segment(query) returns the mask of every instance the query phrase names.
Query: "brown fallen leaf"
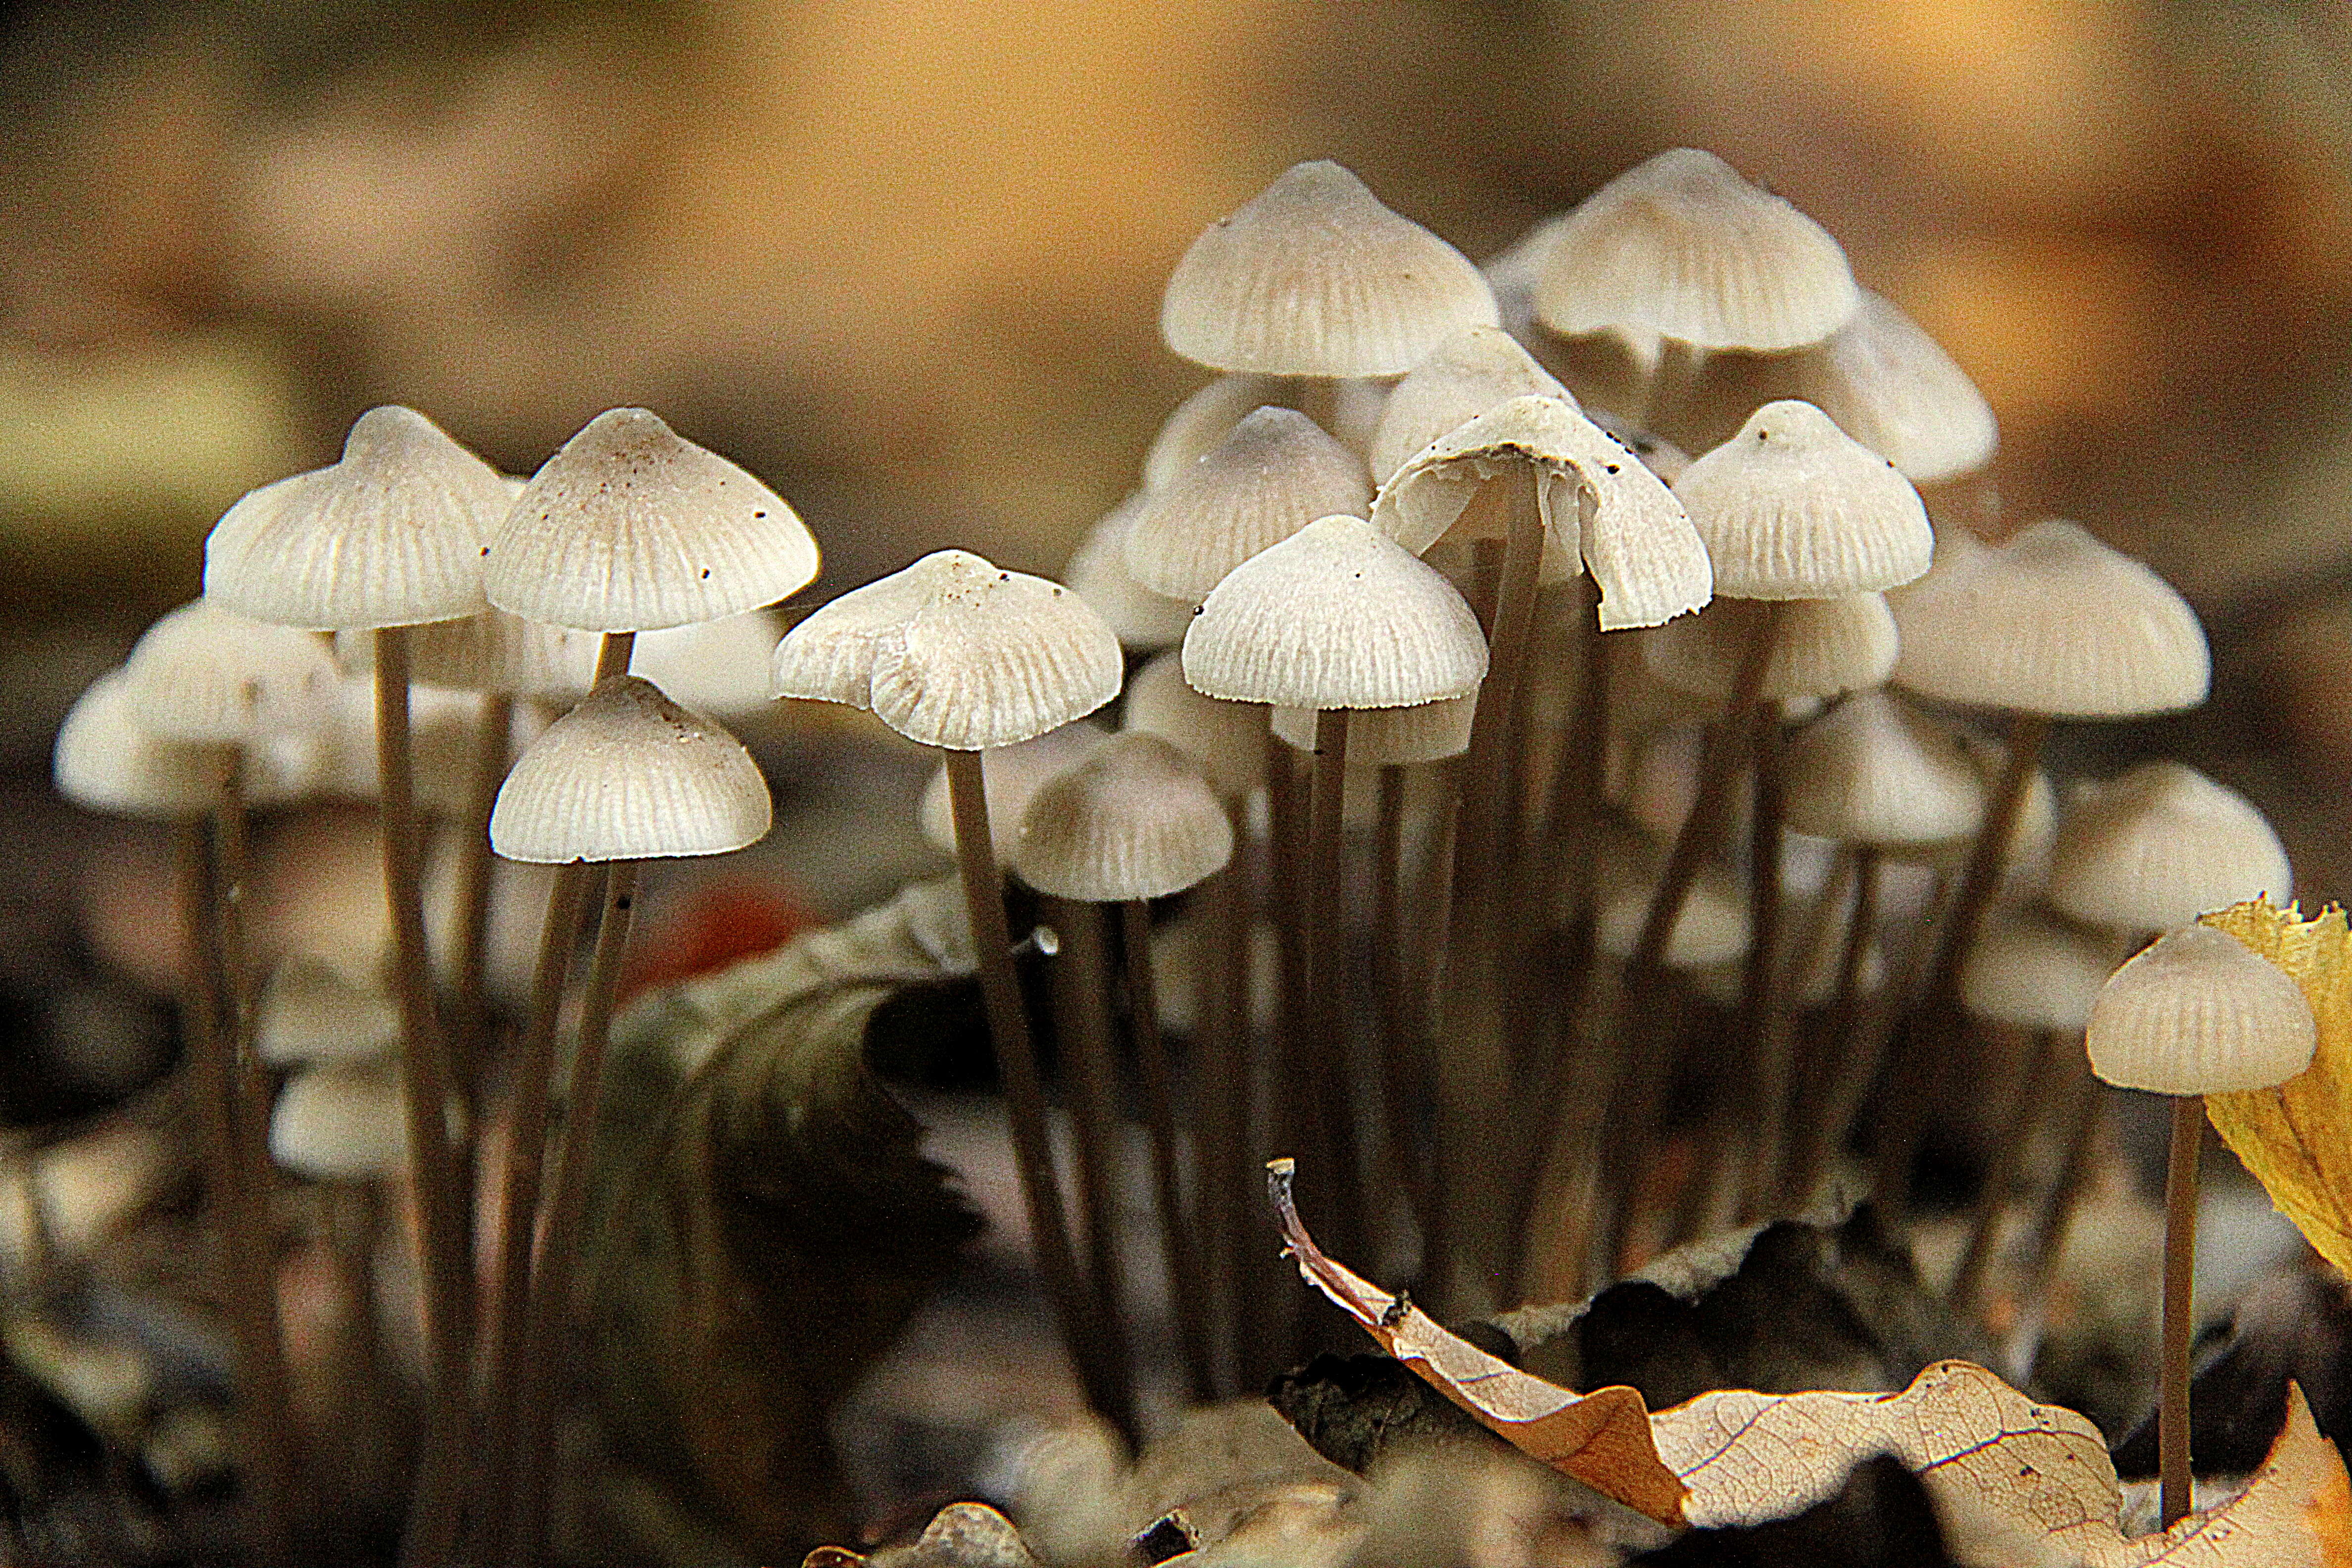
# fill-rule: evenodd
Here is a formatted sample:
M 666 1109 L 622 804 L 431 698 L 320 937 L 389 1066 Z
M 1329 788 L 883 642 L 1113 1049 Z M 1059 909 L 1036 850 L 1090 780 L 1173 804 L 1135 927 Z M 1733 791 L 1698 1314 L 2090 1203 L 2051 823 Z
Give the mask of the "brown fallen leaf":
M 2243 1490 L 2221 1508 L 2185 1518 L 2162 1534 L 2101 1546 L 2084 1557 L 2084 1568 L 2352 1568 L 2352 1489 L 2339 1450 L 2318 1431 L 2300 1387 L 2289 1384 L 2285 1423 L 2264 1465 Z
M 1286 1242 L 1304 1277 L 1360 1323 L 1381 1345 L 1487 1426 L 1532 1457 L 1671 1527 L 1684 1524 L 1685 1485 L 1660 1459 L 1645 1405 L 1636 1390 L 1614 1386 L 1579 1395 L 1518 1369 L 1451 1333 L 1402 1297 L 1385 1292 L 1321 1253 L 1301 1224 L 1289 1193 L 1294 1163 L 1281 1159 L 1269 1163 L 1270 1189 Z

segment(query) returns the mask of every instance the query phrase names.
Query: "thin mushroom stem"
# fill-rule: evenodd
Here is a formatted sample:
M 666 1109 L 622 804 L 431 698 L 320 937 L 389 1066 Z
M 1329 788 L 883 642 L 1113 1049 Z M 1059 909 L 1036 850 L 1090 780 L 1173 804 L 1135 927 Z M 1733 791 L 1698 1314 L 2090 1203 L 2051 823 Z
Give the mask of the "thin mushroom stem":
M 2161 1528 L 2168 1529 L 2194 1507 L 2190 1444 L 2190 1348 L 2193 1327 L 2193 1279 L 2200 1157 L 2205 1117 L 2201 1095 L 2176 1097 L 2172 1108 L 2166 1197 L 2161 1373 L 2158 1421 Z
M 1840 952 L 1822 1048 L 1822 1070 L 1813 1076 L 1807 1104 L 1798 1107 L 1798 1150 L 1784 1195 L 1800 1205 L 1809 1197 L 1827 1169 L 1845 1130 L 1840 1108 L 1844 1102 L 1846 1074 L 1857 1070 L 1864 1053 L 1854 1037 L 1860 1027 L 1860 985 L 1862 971 L 1876 925 L 1880 884 L 1880 852 L 1874 845 L 1853 846 L 1853 899 Z
M 1253 1208 L 1249 1145 L 1251 999 L 1249 843 L 1241 802 L 1226 802 L 1237 852 L 1233 862 L 1203 888 L 1213 946 L 1210 985 L 1204 992 L 1199 1091 L 1195 1100 L 1200 1130 L 1197 1148 L 1207 1288 L 1212 1295 L 1211 1354 L 1222 1388 L 1239 1387 L 1236 1363 L 1244 1279 L 1250 1277 L 1249 1261 L 1241 1245 Z
M 474 1081 L 490 1054 L 486 984 L 487 933 L 495 861 L 488 844 L 488 825 L 509 762 L 514 697 L 493 691 L 483 695 L 458 860 L 455 937 L 457 1013 L 467 1046 L 464 1055 L 453 1062 L 453 1076 L 460 1093 L 470 1099 Z
M 1108 971 L 1099 911 L 1093 904 L 1055 899 L 1051 905 L 1062 944 L 1048 973 L 1057 1031 L 1070 1071 L 1072 1117 L 1085 1247 L 1081 1266 L 1092 1286 L 1094 1306 L 1111 1366 L 1121 1383 L 1121 1398 L 1133 1401 L 1117 1209 L 1116 1138 L 1118 1122 L 1117 1078 L 1111 1036 Z
M 1748 1163 L 1740 1208 L 1751 1219 L 1777 1195 L 1785 1150 L 1783 1129 L 1790 1096 L 1793 1043 L 1777 992 L 1780 973 L 1782 915 L 1782 708 L 1776 699 L 1760 701 L 1754 729 L 1749 877 L 1750 941 L 1744 961 L 1735 1038 L 1748 1065 L 1750 1104 L 1734 1112 L 1748 1119 Z M 1720 1159 L 1738 1141 L 1727 1135 L 1716 1141 Z M 1769 611 L 1764 637 L 1769 638 L 1779 616 L 1777 605 Z
M 2023 1384 L 2030 1376 L 2039 1346 L 2039 1329 L 2056 1258 L 2062 1250 L 2076 1208 L 2089 1183 L 2107 1102 L 2104 1086 L 2086 1071 L 2077 1071 L 2071 1121 L 2056 1182 L 2043 1196 L 2027 1247 L 2018 1290 L 2022 1342 L 2008 1357 L 2015 1383 Z
M 626 675 L 630 669 L 637 634 L 634 631 L 604 633 L 599 641 L 598 654 L 592 682 L 599 685 L 614 677 Z
M 1427 1169 L 1419 1151 L 1419 1109 L 1427 1100 L 1417 1012 L 1411 1004 L 1404 949 L 1403 870 L 1406 773 L 1404 767 L 1386 764 L 1380 772 L 1372 914 L 1373 963 L 1383 1092 L 1383 1130 L 1389 1163 L 1417 1219 L 1426 1226 L 1428 1214 Z
M 1151 1142 L 1154 1180 L 1180 1352 L 1192 1397 L 1201 1403 L 1213 1398 L 1215 1391 L 1202 1294 L 1207 1282 L 1186 1210 L 1177 1128 L 1175 1079 L 1159 1020 L 1155 979 L 1152 970 L 1150 909 L 1143 900 L 1131 900 L 1119 905 L 1120 931 L 1131 1029 L 1135 1045 L 1146 1121 Z
M 1012 1136 L 1039 1274 L 1060 1323 L 1066 1347 L 1089 1401 L 1132 1443 L 1136 1434 L 1134 1412 L 1121 1402 L 1119 1379 L 1106 1361 L 1099 1328 L 1075 1261 L 1050 1145 L 1042 1084 L 1013 962 L 999 870 L 991 835 L 981 752 L 946 751 L 945 755 L 959 863 L 992 1046 L 1007 1100 Z
M 1307 1147 L 1323 1159 L 1331 1173 L 1332 1232 L 1350 1247 L 1360 1247 L 1364 1234 L 1364 1205 L 1355 1145 L 1343 986 L 1339 983 L 1341 937 L 1338 928 L 1341 898 L 1349 714 L 1344 709 L 1326 709 L 1316 713 L 1305 896 L 1300 907 L 1300 939 L 1305 959 L 1305 995 L 1319 1001 L 1307 1015 L 1307 1028 L 1298 1063 L 1307 1070 L 1299 1079 Z

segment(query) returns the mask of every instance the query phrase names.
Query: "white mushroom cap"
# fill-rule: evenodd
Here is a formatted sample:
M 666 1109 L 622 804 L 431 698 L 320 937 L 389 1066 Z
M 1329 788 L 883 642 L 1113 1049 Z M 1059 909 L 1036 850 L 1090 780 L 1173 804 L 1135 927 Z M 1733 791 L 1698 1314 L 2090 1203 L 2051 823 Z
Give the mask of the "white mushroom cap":
M 1128 571 L 1124 557 L 1125 538 L 1145 494 L 1139 490 L 1098 520 L 1066 563 L 1063 575 L 1066 585 L 1099 614 L 1125 647 L 1131 651 L 1153 651 L 1179 645 L 1192 616 L 1192 603 L 1155 594 L 1139 584 Z
M 1714 154 L 1684 147 L 1662 153 L 1610 181 L 1580 204 L 1548 238 L 1534 297 L 1538 317 L 1551 330 L 1570 336 L 1610 330 L 1637 339 L 1672 338 L 1708 350 L 1783 351 L 1819 342 L 1845 323 L 1858 307 L 1858 294 L 1843 250 L 1827 232 L 1784 200 L 1749 184 Z
M 2285 849 L 2260 811 L 2242 795 L 2181 763 L 2158 760 L 2138 765 L 2110 782 L 2084 791 L 2066 814 L 2052 853 L 2049 898 L 2053 906 L 2079 921 L 2136 931 L 2160 931 L 2188 924 L 2202 913 L 2265 896 L 2282 905 L 2292 894 L 2292 873 Z
M 1157 489 L 1191 467 L 1195 460 L 1218 446 L 1239 420 L 1255 408 L 1281 402 L 1284 384 L 1282 377 L 1250 374 L 1223 374 L 1186 397 L 1164 420 L 1145 457 L 1141 479 L 1145 489 Z
M 1910 689 L 1940 700 L 2068 718 L 2123 718 L 2178 710 L 2202 702 L 2210 681 L 2210 658 L 2202 628 L 2187 603 L 2148 568 L 2104 545 L 2077 524 L 2052 520 L 2034 523 L 1998 548 L 1956 539 L 1929 575 L 1889 600 L 1904 641 L 1894 679 Z
M 489 602 L 528 618 L 595 631 L 650 630 L 716 619 L 774 604 L 809 584 L 820 567 L 817 544 L 791 508 L 762 482 L 731 462 L 677 437 L 657 416 L 642 408 L 615 408 L 600 415 L 577 433 L 531 478 L 487 545 L 480 566 Z
M 1285 376 L 1370 377 L 1402 375 L 1460 327 L 1497 322 L 1494 296 L 1475 266 L 1441 238 L 1383 206 L 1357 176 L 1334 163 L 1318 161 L 1295 165 L 1239 210 L 1204 229 L 1175 267 L 1163 299 L 1161 331 L 1170 349 L 1190 360 L 1220 370 Z
M 267 734 L 318 731 L 330 721 L 340 677 L 329 642 L 310 632 L 258 622 L 201 600 L 165 613 L 135 643 L 122 668 L 128 699 L 146 727 L 159 735 L 187 742 L 245 742 Z
M 219 805 L 234 752 L 222 744 L 173 741 L 157 734 L 135 714 L 124 674 L 120 668 L 98 677 L 77 700 L 59 728 L 53 748 L 53 777 L 59 794 L 83 809 L 139 819 L 171 820 L 203 815 Z M 315 736 L 270 736 L 242 749 L 240 783 L 247 804 L 261 807 L 294 799 L 310 791 L 318 768 L 319 742 Z
M 1535 295 L 1544 261 L 1573 214 L 1560 213 L 1538 222 L 1506 249 L 1487 258 L 1481 266 L 1496 296 L 1501 325 L 1517 338 L 1531 339 L 1538 325 L 1535 310 Z
M 1069 769 L 1091 753 L 1111 733 L 1097 723 L 1081 720 L 1012 745 L 989 749 L 982 753 L 982 768 L 992 845 L 1008 846 L 1015 841 L 1028 801 L 1047 780 Z M 918 804 L 918 826 L 927 844 L 952 857 L 957 850 L 948 769 L 944 763 L 932 772 Z
M 256 1047 L 263 1061 L 280 1066 L 299 1062 L 377 1059 L 398 1050 L 404 1035 L 397 1005 L 382 987 L 361 983 L 339 967 L 310 956 L 292 955 L 274 965 L 256 1007 Z
M 1990 461 L 1998 444 L 1998 426 L 1991 409 L 1967 374 L 1934 340 L 1886 299 L 1864 289 L 1856 315 L 1819 346 L 1796 355 L 1797 395 L 1818 406 L 1857 442 L 1891 461 L 1915 484 L 1937 483 L 1976 470 Z
M 1234 846 L 1228 815 L 1202 770 L 1178 748 L 1152 734 L 1129 730 L 1107 740 L 1079 763 L 1047 781 L 1030 797 L 1012 861 L 1024 881 L 1051 896 L 1097 902 L 1153 899 L 1181 891 L 1213 875 L 1229 862 Z
M 484 608 L 481 551 L 506 511 L 510 490 L 505 479 L 413 410 L 387 405 L 368 411 L 351 427 L 340 462 L 249 492 L 225 513 L 205 542 L 205 595 L 225 608 L 260 620 L 318 630 L 418 624 L 471 615 Z
M 919 742 L 955 750 L 982 750 L 1029 739 L 1096 710 L 1118 694 L 1123 672 L 1122 652 L 1113 632 L 1082 599 L 1056 583 L 1023 574 L 999 571 L 945 585 L 876 647 L 871 689 L 873 711 L 891 728 Z
M 1790 737 L 1783 758 L 1786 819 L 1790 828 L 1828 837 L 1876 846 L 1957 841 L 1974 833 L 1983 818 L 1987 791 L 1982 772 L 1958 737 L 1891 692 L 1868 691 L 1857 693 Z
M 870 710 L 873 667 L 880 645 L 899 634 L 913 616 L 937 595 L 951 587 L 974 585 L 994 574 L 996 569 L 982 556 L 960 549 L 936 551 L 898 571 L 835 598 L 798 623 L 781 640 L 771 661 L 772 692 L 776 697 L 829 701 Z
M 1362 710 L 1352 714 L 1348 730 L 1347 760 L 1355 766 L 1401 765 L 1433 762 L 1466 752 L 1478 697 L 1475 689 L 1465 696 L 1411 706 Z M 1273 710 L 1271 722 L 1274 732 L 1293 748 L 1311 752 L 1316 747 L 1316 710 L 1285 707 Z
M 601 684 L 580 706 L 548 728 L 517 760 L 499 792 L 488 828 L 492 847 L 507 858 L 547 865 L 712 855 L 741 848 L 764 836 L 771 825 L 772 797 L 758 767 L 738 742 L 714 722 L 681 709 L 640 677 L 618 677 Z
M 1756 410 L 1733 438 L 1693 461 L 1674 487 L 1706 546 L 1718 595 L 1758 599 L 1818 598 L 1887 590 L 1916 579 L 1929 569 L 1935 538 L 1918 495 L 1890 462 L 1860 446 L 1810 404 L 1786 399 Z
M 1181 661 L 1186 680 L 1206 695 L 1285 706 L 1366 708 L 1404 706 L 1465 695 L 1475 688 L 1486 670 L 1486 647 L 1475 617 L 1458 592 L 1439 574 L 1362 519 L 1339 516 L 1321 519 L 1238 567 L 1209 595 L 1185 637 Z
M 1265 405 L 1244 416 L 1218 446 L 1145 497 L 1126 526 L 1123 560 L 1134 581 L 1150 593 L 1197 604 L 1234 568 L 1321 516 L 1361 513 L 1372 497 L 1363 461 L 1302 414 L 1287 408 Z
M 326 1181 L 363 1181 L 397 1175 L 407 1164 L 407 1137 L 398 1086 L 391 1076 L 370 1065 L 341 1063 L 312 1068 L 290 1079 L 279 1095 L 268 1127 L 270 1152 L 278 1164 L 306 1178 Z
M 1775 608 L 1753 600 L 1718 598 L 1698 613 L 1639 634 L 1650 672 L 1670 686 L 1719 701 L 1730 699 L 1749 646 L 1756 636 L 1771 635 L 1774 644 L 1766 660 L 1759 696 L 1779 700 L 1825 698 L 1881 684 L 1894 668 L 1897 651 L 1896 630 L 1883 596 L 1875 593 L 1785 602 Z
M 1193 689 L 1183 677 L 1181 651 L 1171 649 L 1148 661 L 1128 683 L 1122 714 L 1123 728 L 1158 734 L 1189 754 L 1205 769 L 1220 792 L 1228 796 L 1245 795 L 1265 780 L 1267 711 L 1263 706 L 1207 697 Z
M 2294 980 L 2221 930 L 2198 925 L 2168 933 L 2124 965 L 2107 983 L 2092 1011 L 2085 1038 L 2093 1071 L 2103 1080 L 2122 1087 L 2175 1095 L 2216 1093 L 2272 1088 L 2305 1071 L 2315 1054 L 2318 1029 L 2309 1005 Z
M 1495 326 L 1478 325 L 1466 328 L 1443 342 L 1389 393 L 1370 445 L 1371 474 L 1381 483 L 1423 447 L 1503 402 L 1523 395 L 1539 395 L 1575 404 L 1568 391 L 1508 333 Z
M 2072 1035 L 2084 1028 L 2097 997 L 2116 966 L 2105 946 L 2041 910 L 2027 907 L 1998 911 L 1981 929 L 1962 975 L 1961 998 L 1968 1011 L 1980 1018 L 2025 1029 Z

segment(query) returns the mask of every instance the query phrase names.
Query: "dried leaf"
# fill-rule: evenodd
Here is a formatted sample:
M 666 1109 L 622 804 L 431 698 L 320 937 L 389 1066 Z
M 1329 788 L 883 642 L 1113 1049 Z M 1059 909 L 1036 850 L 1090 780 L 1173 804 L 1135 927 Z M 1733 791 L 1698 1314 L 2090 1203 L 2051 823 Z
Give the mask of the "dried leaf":
M 1382 1347 L 1489 1427 L 1526 1453 L 1665 1524 L 1683 1524 L 1685 1488 L 1661 1460 L 1641 1395 L 1628 1387 L 1605 1388 L 1586 1395 L 1570 1393 L 1507 1363 L 1449 1332 L 1401 1296 L 1391 1295 L 1320 1253 L 1300 1222 L 1290 1196 L 1291 1161 L 1282 1160 L 1269 1165 L 1271 1190 L 1289 1249 L 1305 1278 L 1360 1323 Z
M 2184 1519 L 2161 1535 L 2107 1544 L 2084 1554 L 2084 1568 L 2352 1568 L 2352 1490 L 2340 1453 L 2317 1430 L 2300 1389 L 2290 1384 L 2285 1422 L 2266 1462 L 2244 1490 L 2221 1508 Z
M 2279 1088 L 2206 1096 L 2207 1115 L 2230 1148 L 2267 1189 L 2273 1202 L 2338 1270 L 2352 1276 L 2352 934 L 2342 909 L 2332 906 L 2307 921 L 2292 903 L 2284 910 L 2262 899 L 2203 916 L 2202 922 L 2228 931 L 2287 973 L 2302 988 L 2318 1023 L 2318 1044 L 2311 1067 Z

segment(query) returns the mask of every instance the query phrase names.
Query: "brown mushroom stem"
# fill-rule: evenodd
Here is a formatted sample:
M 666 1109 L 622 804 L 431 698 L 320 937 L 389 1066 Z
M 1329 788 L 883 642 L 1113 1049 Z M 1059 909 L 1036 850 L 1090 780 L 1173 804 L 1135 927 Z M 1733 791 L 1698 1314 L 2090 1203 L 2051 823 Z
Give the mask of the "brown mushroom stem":
M 1427 1169 L 1419 1148 L 1419 1109 L 1427 1103 L 1428 1089 L 1417 1011 L 1412 1004 L 1406 954 L 1403 868 L 1407 774 L 1403 766 L 1389 765 L 1381 768 L 1370 924 L 1382 1086 L 1382 1121 L 1389 1165 L 1416 1217 L 1425 1226 L 1428 1213 Z
M 600 685 L 605 680 L 629 673 L 637 633 L 634 631 L 604 633 L 599 641 L 598 655 L 593 676 L 593 684 Z
M 1734 1038 L 1748 1065 L 1748 1096 L 1725 1097 L 1721 1137 L 1712 1141 L 1720 1159 L 1741 1142 L 1735 1123 L 1745 1121 L 1748 1160 L 1739 1207 L 1744 1218 L 1757 1219 L 1778 1194 L 1785 1150 L 1784 1129 L 1793 1063 L 1793 1040 L 1778 992 L 1782 953 L 1782 708 L 1776 699 L 1759 702 L 1754 728 L 1749 867 L 1750 942 L 1744 959 Z M 1766 637 L 1779 616 L 1777 605 L 1768 611 Z
M 2193 1328 L 2193 1277 L 2200 1159 L 2205 1117 L 2201 1095 L 2175 1098 L 2172 1109 L 2166 1197 L 2161 1370 L 2158 1428 L 2161 1527 L 2168 1529 L 2192 1510 L 2194 1501 L 2190 1448 L 2190 1349 Z
M 944 753 L 961 874 L 994 1056 L 1007 1101 L 1012 1137 L 1039 1274 L 1056 1315 L 1074 1366 L 1091 1404 L 1132 1443 L 1136 1435 L 1135 1413 L 1120 1400 L 1120 1381 L 1107 1360 L 1099 1330 L 1076 1263 L 1051 1152 L 1042 1083 L 1013 961 L 1001 881 L 988 816 L 980 752 L 948 751 Z
M 1152 963 L 1150 913 L 1146 901 L 1133 899 L 1119 905 L 1120 931 L 1130 1019 L 1146 1121 L 1151 1142 L 1154 1182 L 1180 1353 L 1192 1399 L 1205 1403 L 1214 1397 L 1215 1390 L 1203 1294 L 1208 1284 L 1185 1205 L 1178 1135 L 1175 1078 L 1160 1025 Z
M 1080 1267 L 1091 1287 L 1094 1310 L 1113 1373 L 1120 1382 L 1120 1398 L 1133 1402 L 1124 1284 L 1120 1267 L 1117 1187 L 1118 1084 L 1111 1034 L 1108 966 L 1099 910 L 1088 903 L 1057 899 L 1050 901 L 1050 918 L 1062 941 L 1047 973 L 1053 1017 L 1069 1074 L 1069 1097 L 1084 1247 Z
M 487 934 L 495 862 L 488 842 L 488 825 L 509 763 L 514 700 L 510 694 L 492 692 L 483 695 L 461 836 L 452 949 L 456 963 L 456 1007 L 463 1045 L 453 1047 L 453 1080 L 457 1091 L 470 1101 L 477 1076 L 490 1055 L 486 984 Z
M 1356 1144 L 1340 953 L 1345 938 L 1338 921 L 1343 895 L 1344 802 L 1347 765 L 1349 712 L 1328 708 L 1316 713 L 1306 880 L 1299 915 L 1304 977 L 1306 1034 L 1292 1046 L 1302 1123 L 1301 1152 L 1312 1152 L 1331 1176 L 1332 1207 L 1328 1228 L 1359 1251 L 1365 1235 L 1364 1203 Z
M 1796 1153 L 1783 1195 L 1794 1205 L 1805 1204 L 1826 1171 L 1843 1136 L 1847 1077 L 1862 1069 L 1863 1050 L 1855 1037 L 1861 1026 L 1860 987 L 1862 972 L 1877 923 L 1880 886 L 1880 853 L 1874 845 L 1853 846 L 1853 901 L 1840 951 L 1818 1070 L 1810 1077 L 1810 1090 L 1793 1116 Z
M 1211 1355 L 1223 1390 L 1240 1386 L 1234 1360 L 1242 1329 L 1243 1281 L 1254 1278 L 1251 1250 L 1243 1242 L 1255 1209 L 1249 1122 L 1251 1068 L 1251 953 L 1250 843 L 1240 800 L 1226 802 L 1237 852 L 1233 862 L 1203 887 L 1213 951 L 1203 1001 L 1196 1105 L 1201 1132 L 1196 1145 L 1208 1289 L 1211 1292 Z
M 2022 1070 L 2018 1074 L 1994 1123 L 1994 1136 L 1971 1221 L 1970 1233 L 1947 1298 L 1956 1316 L 1966 1321 L 1979 1315 L 1995 1240 L 2028 1137 L 2034 1106 L 2039 1102 L 2059 1051 L 2061 1039 L 2054 1031 L 2037 1031 Z
M 2042 1316 L 2056 1259 L 2061 1253 L 2076 1207 L 2087 1186 L 2095 1164 L 2108 1098 L 2104 1085 L 2085 1070 L 2076 1070 L 2071 1121 L 2056 1181 L 2043 1196 L 2026 1246 L 2018 1290 L 2020 1321 L 2035 1324 Z M 2011 1357 L 2014 1380 L 2022 1384 L 2031 1374 L 2032 1355 Z

